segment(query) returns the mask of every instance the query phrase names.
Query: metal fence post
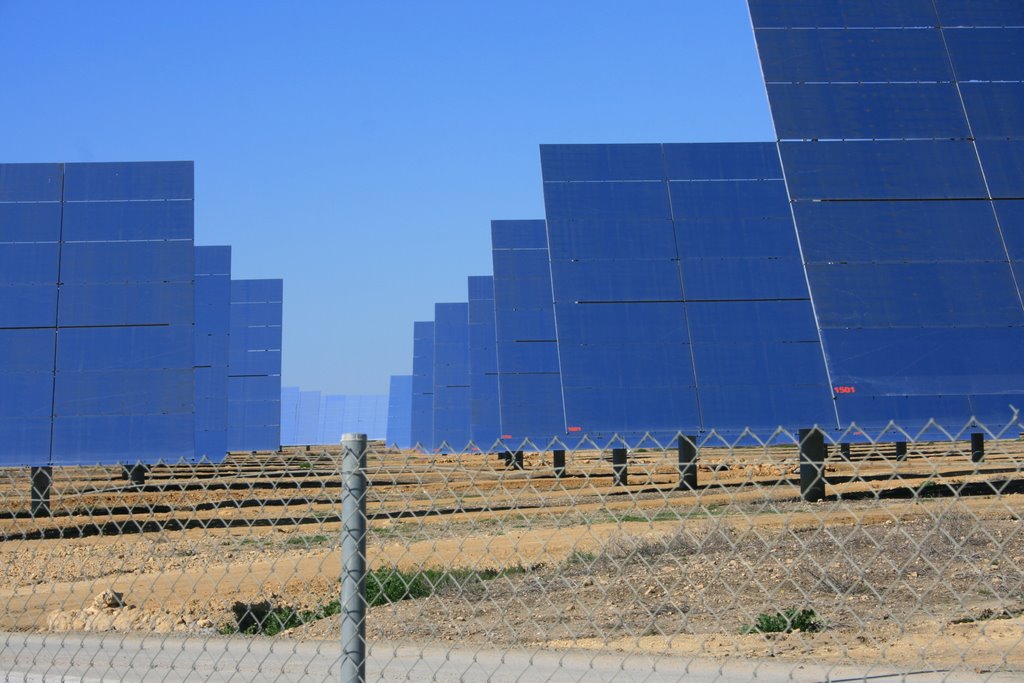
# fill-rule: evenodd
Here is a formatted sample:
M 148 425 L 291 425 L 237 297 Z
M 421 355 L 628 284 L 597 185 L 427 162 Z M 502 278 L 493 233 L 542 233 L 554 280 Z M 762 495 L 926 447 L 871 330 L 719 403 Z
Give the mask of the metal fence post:
M 366 598 L 365 590 L 367 566 L 366 557 L 366 493 L 367 489 L 366 464 L 367 434 L 349 433 L 342 436 L 342 565 L 341 588 L 341 639 L 342 651 L 340 679 L 342 683 L 365 683 L 366 645 L 365 638 Z

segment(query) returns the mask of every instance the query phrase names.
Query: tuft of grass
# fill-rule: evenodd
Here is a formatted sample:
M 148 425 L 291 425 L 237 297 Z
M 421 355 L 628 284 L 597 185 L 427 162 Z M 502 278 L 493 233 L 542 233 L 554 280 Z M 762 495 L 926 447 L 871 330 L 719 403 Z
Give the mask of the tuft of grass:
M 307 535 L 291 536 L 285 541 L 287 545 L 293 545 L 311 546 L 325 543 L 331 540 L 328 536 L 320 534 L 314 535 Z
M 565 559 L 564 564 L 569 565 L 578 564 L 591 565 L 597 558 L 597 554 L 593 552 L 577 550 L 575 550 Z
M 757 633 L 790 633 L 794 631 L 809 632 L 816 632 L 822 630 L 823 626 L 817 619 L 816 613 L 811 609 L 803 609 L 789 608 L 782 612 L 759 614 L 755 623 L 740 630 L 742 634 Z

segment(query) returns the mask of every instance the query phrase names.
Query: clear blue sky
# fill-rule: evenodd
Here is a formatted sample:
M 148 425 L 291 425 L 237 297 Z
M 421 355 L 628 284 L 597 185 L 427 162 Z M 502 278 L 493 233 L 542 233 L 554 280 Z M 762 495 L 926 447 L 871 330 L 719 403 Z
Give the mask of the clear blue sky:
M 285 278 L 284 383 L 336 393 L 385 393 L 389 375 L 411 373 L 413 320 L 432 319 L 434 302 L 466 300 L 466 276 L 490 273 L 489 220 L 543 217 L 538 145 L 544 143 L 743 141 L 774 139 L 744 0 L 599 0 L 234 2 L 199 0 L 169 2 L 0 0 L 0 103 L 3 126 L 0 162 L 194 159 L 196 163 L 196 243 L 233 245 L 234 276 Z

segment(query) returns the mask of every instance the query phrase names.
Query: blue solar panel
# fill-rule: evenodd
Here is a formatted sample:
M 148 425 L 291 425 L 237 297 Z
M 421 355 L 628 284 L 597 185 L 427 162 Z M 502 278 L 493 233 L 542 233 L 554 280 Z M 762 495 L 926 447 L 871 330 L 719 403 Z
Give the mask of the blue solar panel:
M 0 372 L 37 372 L 52 373 L 54 365 L 54 353 L 55 333 L 53 329 L 0 329 Z
M 228 449 L 228 367 L 230 344 L 230 292 L 231 248 L 227 246 L 205 246 L 195 248 L 195 396 L 196 457 L 217 461 L 224 457 Z
M 545 225 L 544 220 L 520 220 L 516 221 L 491 221 L 494 304 L 501 437 L 507 445 L 517 447 L 529 440 L 527 448 L 542 449 L 553 440 L 567 437 L 558 360 L 558 350 Z
M 657 255 L 675 251 L 676 245 L 672 221 L 655 219 L 645 221 L 584 219 L 565 220 L 549 219 L 550 223 L 558 223 L 551 231 L 550 255 L 553 261 L 589 261 L 608 258 L 611 253 L 615 258 L 629 260 L 652 259 Z M 495 258 L 499 258 L 500 252 L 496 252 Z
M 32 361 L 31 386 L 23 387 L 26 408 L 39 420 L 48 394 L 53 437 L 44 460 L 39 425 L 26 423 L 31 436 L 6 435 L 14 442 L 24 442 L 31 459 L 22 464 L 72 464 L 186 457 L 193 455 L 195 388 L 194 373 L 195 261 L 192 243 L 192 162 L 148 162 L 144 163 L 0 165 L 0 284 L 5 298 L 18 302 L 0 313 L 0 327 L 38 327 L 46 330 L 17 330 L 21 337 L 4 336 L 11 344 L 37 343 L 50 355 L 49 365 L 35 354 L 11 353 L 0 373 L 11 383 L 15 374 L 8 371 Z
M 994 203 L 997 212 L 1010 259 L 1018 261 L 1024 261 L 1024 201 L 999 201 Z
M 468 309 L 471 433 L 472 443 L 482 450 L 488 450 L 501 438 L 500 411 L 494 301 L 494 279 L 488 276 L 468 277 Z
M 979 140 L 976 145 L 985 173 L 992 198 L 1009 199 L 1017 199 L 1024 198 L 1024 140 Z
M 669 220 L 672 216 L 671 207 L 662 181 L 654 182 L 603 182 L 599 183 L 553 182 L 546 183 L 544 190 L 546 210 L 551 221 L 567 217 L 583 219 L 620 220 Z
M 193 244 L 189 241 L 99 242 L 65 243 L 62 248 L 61 260 L 61 281 L 66 284 L 104 283 L 191 282 L 194 276 Z
M 60 330 L 57 350 L 56 365 L 58 372 L 84 372 L 102 370 L 180 369 L 192 366 L 192 346 L 190 340 L 194 333 L 192 326 L 175 325 L 169 326 L 89 328 L 68 328 Z M 223 339 L 226 346 L 226 332 Z
M 450 452 L 463 452 L 471 441 L 471 416 L 469 350 L 468 303 L 440 303 L 435 305 L 434 338 L 434 436 L 433 449 L 441 448 Z
M 811 84 L 780 83 L 767 85 L 780 139 L 865 139 L 940 138 L 967 137 L 969 132 L 959 93 L 953 83 L 897 83 Z
M 973 136 L 982 140 L 989 139 L 1024 138 L 1024 83 L 978 82 L 980 83 L 960 83 L 960 90 L 968 117 L 970 118 Z
M 104 240 L 188 240 L 192 237 L 194 228 L 192 203 L 187 201 L 99 201 L 95 202 L 69 202 L 64 205 L 62 226 L 64 242 L 74 242 Z
M 295 445 L 300 443 L 298 436 L 298 417 L 300 389 L 296 387 L 281 387 L 281 405 L 280 424 L 281 444 L 286 445 Z
M 6 304 L 0 308 L 0 328 L 33 328 L 53 326 L 57 316 L 57 287 L 53 285 L 46 286 L 34 285 L 3 285 L 1 290 Z
M 283 303 L 283 279 L 251 279 L 249 280 L 232 280 L 232 302 L 237 303 L 253 303 L 257 304 L 270 303 Z
M 51 415 L 53 390 L 52 388 L 53 378 L 52 372 L 46 373 L 27 371 L 5 371 L 0 374 L 0 418 L 47 418 Z
M 1024 369 L 1010 361 L 1024 344 L 1024 330 L 1020 327 L 978 328 L 915 328 L 910 335 L 902 329 L 864 328 L 825 330 L 825 343 L 832 365 L 836 368 L 835 379 L 838 384 L 854 387 L 857 394 L 878 395 L 940 395 L 1005 394 L 1007 387 L 1024 387 Z M 969 356 L 961 352 L 965 347 L 978 353 Z
M 7 285 L 52 285 L 58 281 L 59 253 L 60 249 L 58 243 L 0 243 L 0 287 Z
M 1016 296 L 1005 296 L 1015 289 L 1006 263 L 962 262 L 951 268 L 949 263 L 934 263 L 858 263 L 808 266 L 808 272 L 822 328 L 869 327 L 999 327 L 1024 325 L 1024 313 Z M 992 292 L 1001 292 L 1003 296 L 993 297 Z
M 298 412 L 298 426 L 297 443 L 303 445 L 315 444 L 319 437 L 321 395 L 319 391 L 301 391 L 299 395 Z
M 37 203 L 31 202 L 0 203 L 0 242 L 58 242 L 61 234 L 62 206 L 59 202 Z M 4 168 L 11 168 L 0 163 L 0 175 Z
M 961 81 L 1024 81 L 1024 28 L 954 28 L 943 31 L 957 77 Z
M 191 325 L 194 317 L 194 285 L 189 283 L 118 283 L 78 285 L 69 284 L 61 287 L 59 319 L 60 327 L 126 325 L 157 325 L 162 324 Z
M 434 441 L 433 433 L 434 417 L 434 321 L 419 321 L 414 323 L 413 356 L 413 375 L 411 429 L 411 438 L 413 445 L 428 451 L 432 450 Z
M 666 442 L 678 431 L 697 429 L 727 431 L 799 426 L 802 420 L 835 424 L 831 394 L 775 145 L 746 143 L 739 145 L 648 145 L 647 154 L 630 145 L 634 158 L 646 158 L 653 166 L 645 171 L 629 168 L 634 177 L 662 179 L 627 183 L 602 170 L 603 181 L 587 182 L 588 204 L 564 201 L 575 191 L 559 166 L 562 159 L 577 159 L 570 145 L 559 151 L 541 147 L 543 167 L 562 384 L 567 424 L 601 440 L 617 433 L 635 443 L 648 431 Z M 647 201 L 641 209 L 622 192 L 625 186 L 642 186 Z M 668 221 L 652 221 L 646 206 L 669 206 Z M 604 155 L 587 145 L 590 158 L 617 157 L 612 149 Z M 692 308 L 699 324 L 689 318 Z
M 411 434 L 412 418 L 412 397 L 413 379 L 412 375 L 391 376 L 389 386 L 386 440 L 387 444 L 404 449 L 412 448 L 413 443 Z
M 787 174 L 790 196 L 794 200 L 829 199 L 833 200 L 866 199 L 926 199 L 985 198 L 987 194 L 977 161 L 977 153 L 972 143 L 964 140 L 915 140 L 911 141 L 845 142 L 823 142 L 817 143 L 785 142 L 780 145 L 783 162 L 789 170 Z
M 32 466 L 45 465 L 49 463 L 51 444 L 51 417 L 49 413 L 44 417 L 34 418 L 11 418 L 0 416 L 0 466 Z
M 860 0 L 834 0 L 828 3 L 817 0 L 750 0 L 750 8 L 755 26 L 774 28 L 847 27 L 851 28 L 935 26 L 935 12 L 932 0 L 901 0 L 897 2 L 879 2 Z
M 670 180 L 698 181 L 703 180 L 730 181 L 782 179 L 782 171 L 777 152 L 773 147 L 762 143 L 733 143 L 723 145 L 669 143 L 661 145 L 665 168 L 665 177 Z
M 935 6 L 944 26 L 1024 26 L 1024 6 L 1017 0 L 935 0 Z
M 57 372 L 55 387 L 54 413 L 56 417 L 99 415 L 162 415 L 174 413 L 187 413 L 191 416 L 193 409 L 194 393 L 192 368 L 171 370 L 165 369 L 91 371 L 83 372 Z
M 932 417 L 956 428 L 973 412 L 995 429 L 1007 420 L 1007 403 L 1020 400 L 1024 385 L 1013 360 L 1021 348 L 1024 312 L 1012 262 L 1017 243 L 1014 201 L 991 203 L 990 198 L 1024 198 L 1024 146 L 1018 138 L 1024 130 L 1024 100 L 1019 82 L 1024 78 L 1024 31 L 1017 27 L 1024 21 L 1024 4 L 999 0 L 935 0 L 930 21 L 920 30 L 834 31 L 834 14 L 853 6 L 841 0 L 823 2 L 801 14 L 801 3 L 749 0 L 766 81 L 794 85 L 768 85 L 778 138 L 804 141 L 779 143 L 793 207 L 841 419 L 873 427 L 894 419 L 911 428 Z M 871 12 L 894 12 L 912 7 L 911 3 L 873 3 Z M 851 141 L 869 136 L 914 139 L 865 142 Z M 779 24 L 819 30 L 778 31 Z M 955 88 L 962 97 L 962 105 L 949 94 Z M 846 142 L 820 142 L 827 137 Z
M 858 262 L 919 262 L 980 260 L 997 260 L 1003 257 L 1003 247 L 990 203 L 986 201 L 932 202 L 882 201 L 856 202 L 798 202 L 794 206 L 804 258 L 809 263 Z
M 335 408 L 341 408 L 341 414 L 333 427 L 325 426 L 327 443 L 337 443 L 344 433 L 362 433 L 372 440 L 382 440 L 386 438 L 388 419 L 388 400 L 386 395 L 347 395 L 343 397 L 336 397 L 344 400 Z
M 173 462 L 192 457 L 194 453 L 193 416 L 191 412 L 166 415 L 116 415 L 55 417 L 53 424 L 53 448 L 55 461 L 59 457 L 59 465 L 90 464 L 100 462 L 156 462 L 162 460 Z
M 759 30 L 755 31 L 765 82 L 770 83 L 813 83 L 817 82 L 858 83 L 919 82 L 948 82 L 953 78 L 941 32 L 933 28 L 897 30 L 886 29 L 842 30 Z M 757 0 L 750 0 L 751 5 L 757 5 Z
M 0 202 L 62 202 L 63 164 L 43 164 L 0 164 Z
M 280 335 L 283 312 L 283 285 L 281 280 L 231 280 L 230 341 L 228 360 L 229 450 L 277 450 L 281 443 L 281 358 Z M 303 423 L 299 430 L 300 443 L 311 444 L 317 442 L 319 435 L 319 404 L 312 425 Z M 242 423 L 230 421 L 242 418 Z
M 176 162 L 128 162 L 76 163 L 66 164 L 63 194 L 65 202 L 112 200 L 192 200 L 194 196 L 194 178 L 193 161 Z

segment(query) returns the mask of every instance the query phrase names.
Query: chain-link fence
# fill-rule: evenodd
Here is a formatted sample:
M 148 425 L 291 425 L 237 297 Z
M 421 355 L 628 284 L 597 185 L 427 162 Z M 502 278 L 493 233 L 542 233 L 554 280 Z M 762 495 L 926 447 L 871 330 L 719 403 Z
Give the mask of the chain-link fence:
M 221 463 L 113 467 L 9 468 L 0 471 L 0 644 L 0 668 L 9 680 L 346 680 L 354 633 L 365 627 L 367 680 L 469 681 L 1024 680 L 1024 427 L 1018 422 L 996 432 L 975 425 L 950 433 L 931 428 L 917 438 L 889 428 L 882 436 L 853 430 L 840 439 L 814 432 L 701 436 L 620 448 L 619 443 L 537 444 L 538 448 L 482 447 L 449 454 L 400 451 L 372 441 L 365 455 L 367 532 L 359 539 L 358 515 L 342 508 L 342 447 L 287 448 L 278 454 L 236 454 Z M 342 599 L 343 584 L 365 584 L 366 620 L 358 624 L 358 600 Z M 366 574 L 354 576 L 351 548 L 365 546 Z

